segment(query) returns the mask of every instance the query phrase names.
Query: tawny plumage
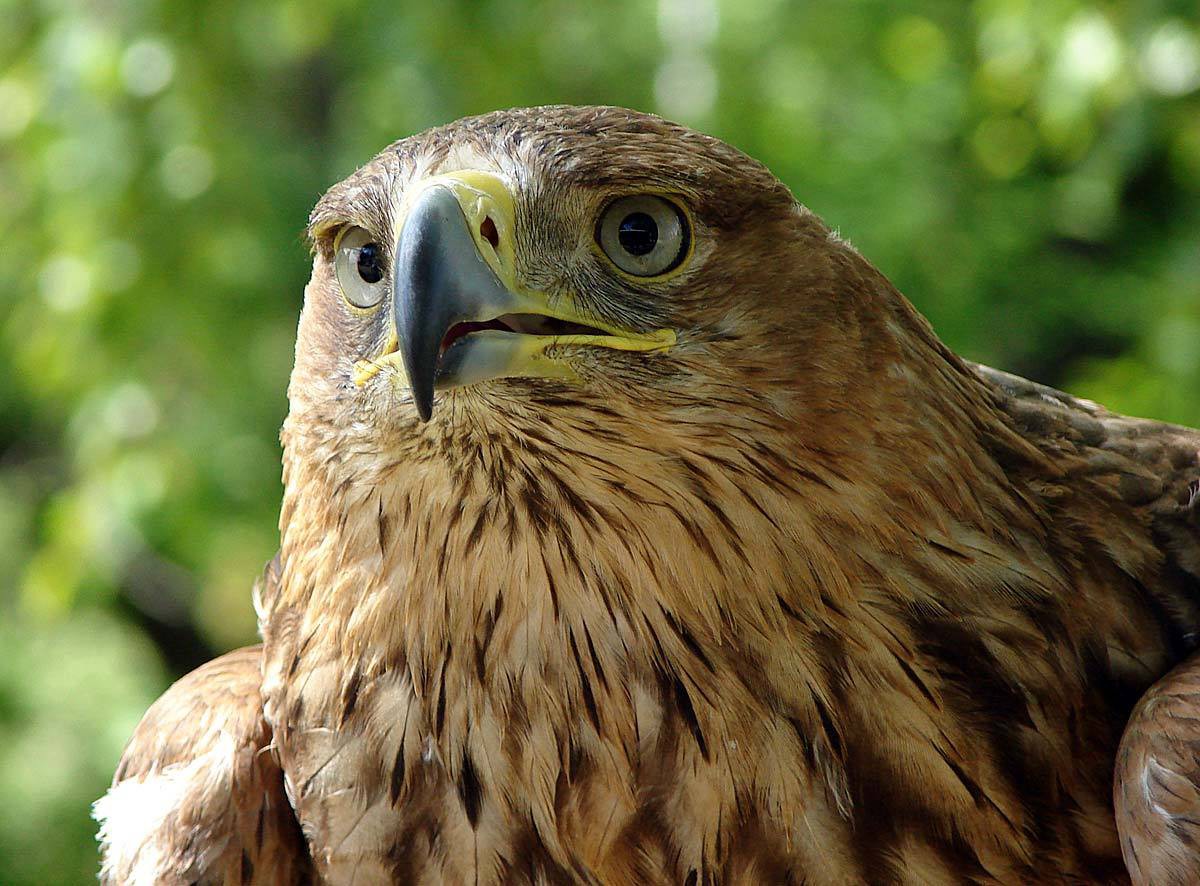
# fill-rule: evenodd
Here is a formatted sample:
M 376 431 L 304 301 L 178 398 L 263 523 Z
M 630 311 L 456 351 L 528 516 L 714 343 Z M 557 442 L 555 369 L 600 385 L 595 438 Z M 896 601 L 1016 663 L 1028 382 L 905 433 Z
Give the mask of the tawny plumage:
M 102 880 L 111 883 L 271 885 L 309 883 L 311 866 L 299 827 L 284 792 L 283 779 L 276 760 L 269 752 L 270 730 L 262 715 L 260 646 L 232 652 L 208 663 L 180 680 L 149 709 L 131 740 L 115 776 L 113 789 L 97 805 L 97 813 L 106 820 L 100 835 L 106 848 Z
M 1160 886 L 1186 886 L 1200 882 L 1200 667 L 1193 658 L 1154 685 L 1137 704 L 1118 752 L 1114 798 L 1124 857 L 1136 883 Z
M 1146 701 L 1126 734 L 1114 815 L 1113 780 L 1118 744 L 1137 699 L 1195 648 L 1200 617 L 1200 545 L 1195 510 L 1200 432 L 1112 414 L 1098 406 L 956 358 L 875 268 L 808 211 L 763 167 L 721 142 L 652 117 L 618 109 L 558 107 L 508 111 L 462 121 L 397 142 L 322 198 L 310 220 L 315 264 L 300 323 L 284 443 L 280 557 L 256 597 L 263 637 L 261 695 L 223 696 L 203 668 L 160 700 L 130 745 L 114 794 L 151 759 L 185 763 L 209 752 L 202 723 L 167 756 L 154 752 L 160 706 L 182 697 L 217 720 L 261 725 L 262 778 L 229 797 L 250 806 L 285 789 L 303 833 L 315 878 L 327 883 L 1119 883 L 1154 875 L 1152 830 L 1172 829 L 1176 856 L 1193 832 L 1159 816 L 1125 793 L 1149 771 L 1141 724 L 1156 722 L 1159 701 Z M 156 853 L 208 832 L 146 831 Z M 138 847 L 112 844 L 107 869 L 119 880 Z M 1177 732 L 1152 741 L 1191 741 L 1191 721 L 1176 715 Z M 171 814 L 211 812 L 188 792 Z

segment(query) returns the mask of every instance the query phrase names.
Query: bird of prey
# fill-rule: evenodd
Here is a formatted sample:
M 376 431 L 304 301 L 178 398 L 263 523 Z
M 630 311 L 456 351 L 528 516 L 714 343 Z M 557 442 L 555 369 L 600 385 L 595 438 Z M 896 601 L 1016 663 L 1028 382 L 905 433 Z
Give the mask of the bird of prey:
M 300 883 L 1042 884 L 1198 882 L 1197 677 L 1188 663 L 1200 627 L 1199 432 L 1132 417 L 958 358 L 872 265 L 805 207 L 766 168 L 718 140 L 648 115 L 614 108 L 539 107 L 473 117 L 396 142 L 320 199 L 309 222 L 314 264 L 302 311 L 284 429 L 280 551 L 254 593 L 263 645 L 221 658 L 174 685 L 141 724 L 99 809 L 107 882 Z

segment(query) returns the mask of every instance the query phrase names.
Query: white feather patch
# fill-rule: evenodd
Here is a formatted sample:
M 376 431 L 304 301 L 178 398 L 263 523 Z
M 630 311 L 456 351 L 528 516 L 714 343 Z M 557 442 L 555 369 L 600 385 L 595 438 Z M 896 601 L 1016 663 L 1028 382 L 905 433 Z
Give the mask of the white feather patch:
M 235 753 L 234 743 L 228 735 L 216 747 L 187 764 L 173 764 L 140 777 L 129 778 L 111 787 L 107 793 L 93 804 L 93 816 L 100 825 L 97 838 L 101 844 L 102 863 L 100 879 L 104 882 L 151 886 L 183 871 L 164 870 L 164 866 L 179 861 L 170 857 L 169 845 L 185 839 L 167 821 L 187 804 L 212 800 L 214 793 L 227 792 Z M 201 866 L 211 863 L 224 851 L 224 845 L 201 848 Z

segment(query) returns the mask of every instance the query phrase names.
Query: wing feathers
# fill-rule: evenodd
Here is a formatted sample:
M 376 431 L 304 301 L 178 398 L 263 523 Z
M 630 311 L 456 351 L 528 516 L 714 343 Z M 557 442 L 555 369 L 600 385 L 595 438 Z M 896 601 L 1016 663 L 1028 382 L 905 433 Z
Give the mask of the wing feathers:
M 149 709 L 127 746 L 110 791 L 95 804 L 103 860 L 101 878 L 105 884 L 288 884 L 308 881 L 308 862 L 303 839 L 284 793 L 282 775 L 270 746 L 271 733 L 263 717 L 260 693 L 262 647 L 248 647 L 215 659 L 178 681 Z
M 1140 701 L 1129 721 L 1118 753 L 1114 789 L 1114 803 L 1123 856 L 1135 884 L 1175 885 L 1200 883 L 1200 685 L 1200 657 L 1192 657 L 1153 686 Z

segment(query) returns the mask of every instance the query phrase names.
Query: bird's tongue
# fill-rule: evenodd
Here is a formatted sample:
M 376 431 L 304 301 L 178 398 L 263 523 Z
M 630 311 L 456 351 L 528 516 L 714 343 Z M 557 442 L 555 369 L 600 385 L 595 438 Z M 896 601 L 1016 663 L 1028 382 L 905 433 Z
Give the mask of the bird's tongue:
M 516 331 L 500 319 L 479 322 L 471 321 L 454 324 L 446 333 L 440 347 L 439 355 L 444 354 L 455 341 L 474 332 L 489 329 L 511 332 Z

